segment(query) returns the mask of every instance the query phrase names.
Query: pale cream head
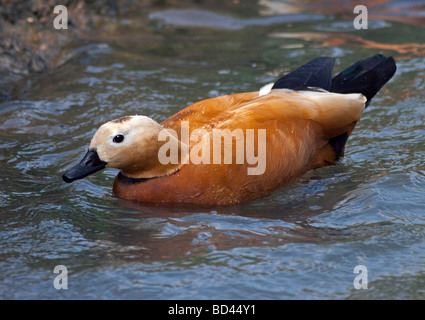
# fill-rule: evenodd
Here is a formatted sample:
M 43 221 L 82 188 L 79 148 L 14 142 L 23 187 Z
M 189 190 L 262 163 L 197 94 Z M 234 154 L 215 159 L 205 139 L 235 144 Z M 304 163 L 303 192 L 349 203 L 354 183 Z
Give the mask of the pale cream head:
M 106 167 L 120 169 L 122 173 L 130 177 L 139 178 L 146 178 L 165 175 L 177 170 L 161 164 L 158 159 L 158 150 L 164 142 L 158 141 L 158 135 L 164 128 L 155 121 L 145 116 L 136 115 L 123 117 L 103 124 L 98 130 L 93 137 L 90 146 L 90 150 L 95 149 L 100 159 L 107 163 Z M 180 143 L 177 139 L 175 143 Z

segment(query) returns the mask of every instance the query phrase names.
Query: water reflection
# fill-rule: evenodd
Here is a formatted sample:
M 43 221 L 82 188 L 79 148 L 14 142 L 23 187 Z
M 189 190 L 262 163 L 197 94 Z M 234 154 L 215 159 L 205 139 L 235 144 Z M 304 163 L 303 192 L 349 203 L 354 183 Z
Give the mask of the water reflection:
M 273 33 L 268 36 L 275 38 L 300 39 L 306 41 L 313 41 L 318 42 L 317 47 L 359 47 L 368 49 L 389 50 L 402 54 L 408 54 L 406 58 L 411 58 L 425 55 L 425 44 L 417 43 L 409 43 L 397 44 L 383 43 L 363 38 L 363 37 L 347 33 L 305 32 L 298 33 Z
M 157 261 L 171 261 L 182 258 L 189 259 L 205 255 L 214 254 L 218 251 L 249 247 L 275 247 L 291 243 L 320 243 L 324 241 L 337 242 L 348 237 L 366 239 L 371 235 L 366 233 L 354 235 L 352 230 L 312 225 L 310 221 L 319 215 L 348 206 L 355 198 L 350 197 L 364 181 L 354 177 L 349 168 L 344 169 L 335 167 L 333 174 L 323 171 L 323 177 L 313 173 L 279 190 L 272 196 L 246 204 L 228 207 L 209 207 L 203 208 L 184 205 L 178 207 L 170 206 L 152 205 L 130 202 L 119 199 L 115 200 L 119 213 L 108 225 L 108 242 L 113 243 L 108 250 L 120 255 L 130 250 L 132 255 L 123 254 L 123 259 L 137 260 L 142 262 Z
M 258 0 L 260 7 L 259 14 L 265 16 L 280 14 L 284 14 L 307 13 L 312 12 L 330 15 L 340 15 L 346 19 L 352 20 L 356 16 L 353 12 L 354 7 L 362 3 L 353 0 L 343 1 L 334 1 L 314 0 L 304 1 L 288 0 L 284 1 L 266 0 Z M 373 0 L 365 2 L 368 12 L 368 18 L 372 20 L 379 20 L 390 21 L 418 25 L 425 25 L 425 3 L 418 1 L 382 0 Z

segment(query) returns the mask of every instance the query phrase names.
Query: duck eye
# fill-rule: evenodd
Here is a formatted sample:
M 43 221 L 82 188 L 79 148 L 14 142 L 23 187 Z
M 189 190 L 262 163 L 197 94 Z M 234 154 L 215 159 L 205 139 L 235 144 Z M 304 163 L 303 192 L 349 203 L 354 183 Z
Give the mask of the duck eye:
M 113 142 L 117 143 L 121 143 L 124 139 L 124 135 L 120 134 L 118 134 L 113 138 Z

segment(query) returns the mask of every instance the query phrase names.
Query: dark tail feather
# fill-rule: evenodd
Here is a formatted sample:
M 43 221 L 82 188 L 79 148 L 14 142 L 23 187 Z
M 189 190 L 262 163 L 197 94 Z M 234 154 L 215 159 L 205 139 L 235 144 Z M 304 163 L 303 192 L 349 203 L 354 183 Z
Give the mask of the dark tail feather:
M 367 99 L 366 107 L 370 102 L 370 101 L 376 94 L 392 77 L 396 71 L 396 65 L 394 59 L 391 57 L 385 57 L 379 54 L 375 55 L 359 61 L 343 71 L 332 79 L 331 92 L 342 93 L 362 93 Z
M 313 60 L 277 80 L 271 89 L 285 88 L 295 90 L 308 89 L 308 87 L 318 88 L 337 93 L 362 93 L 367 99 L 366 107 L 376 94 L 392 77 L 396 71 L 396 65 L 393 57 L 386 57 L 380 54 L 375 55 L 359 61 L 343 71 L 332 79 L 332 70 L 336 59 L 327 57 L 320 57 Z
M 303 89 L 310 87 L 315 87 L 324 89 L 330 92 L 332 84 L 332 71 L 335 60 L 334 58 L 324 57 L 320 57 L 311 61 L 288 74 L 282 77 L 274 83 L 273 89 L 283 88 L 296 90 Z
M 332 79 L 332 71 L 335 59 L 326 57 L 320 57 L 313 60 L 292 72 L 282 77 L 274 83 L 272 89 L 285 88 L 295 90 L 309 89 L 308 87 L 320 88 L 337 93 L 361 93 L 367 98 L 366 107 L 376 94 L 392 77 L 396 71 L 396 65 L 393 58 L 378 54 L 357 62 L 343 71 Z M 338 161 L 344 154 L 345 145 L 350 134 L 355 125 L 355 122 L 352 128 L 348 131 L 336 137 L 330 139 L 329 144 L 333 149 L 335 153 L 335 161 Z

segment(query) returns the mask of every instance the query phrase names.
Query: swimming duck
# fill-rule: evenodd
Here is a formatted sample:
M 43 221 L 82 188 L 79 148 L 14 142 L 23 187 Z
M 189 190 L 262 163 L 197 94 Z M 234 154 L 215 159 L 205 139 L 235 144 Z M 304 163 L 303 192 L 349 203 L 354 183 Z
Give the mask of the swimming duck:
M 335 59 L 320 56 L 277 80 L 274 84 L 257 92 L 237 93 L 204 100 L 193 104 L 160 123 L 141 115 L 126 116 L 103 124 L 93 136 L 88 150 L 82 161 L 63 175 L 63 180 L 68 183 L 85 177 L 104 168 L 115 168 L 120 170 L 114 181 L 113 192 L 117 197 L 133 201 L 152 203 L 181 203 L 229 205 L 248 201 L 265 196 L 273 190 L 312 169 L 335 164 L 343 156 L 346 142 L 364 110 L 381 87 L 391 79 L 397 69 L 393 58 L 377 54 L 357 62 L 333 78 L 332 73 Z

